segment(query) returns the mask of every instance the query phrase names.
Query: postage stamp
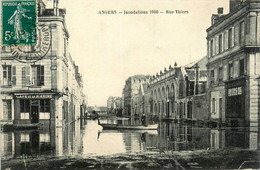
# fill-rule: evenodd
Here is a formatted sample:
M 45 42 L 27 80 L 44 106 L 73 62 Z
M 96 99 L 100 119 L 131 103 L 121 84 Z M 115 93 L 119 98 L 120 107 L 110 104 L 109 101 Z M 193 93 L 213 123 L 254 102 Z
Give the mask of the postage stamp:
M 37 6 L 37 0 L 2 0 L 2 46 L 6 46 L 10 47 L 11 51 L 11 55 L 17 60 L 21 62 L 35 62 L 41 59 L 46 55 L 50 48 L 51 42 L 51 31 L 48 24 L 38 23 Z
M 37 34 L 37 26 L 36 19 L 37 11 L 36 7 L 37 5 L 35 0 L 18 0 L 12 1 L 2 0 L 2 41 L 3 45 L 31 45 L 36 44 Z

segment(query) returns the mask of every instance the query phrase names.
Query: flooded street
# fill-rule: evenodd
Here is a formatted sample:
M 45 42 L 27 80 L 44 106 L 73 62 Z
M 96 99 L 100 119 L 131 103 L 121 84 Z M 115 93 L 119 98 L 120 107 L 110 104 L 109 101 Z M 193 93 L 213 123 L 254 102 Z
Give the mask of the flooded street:
M 21 169 L 36 169 L 41 165 L 43 169 L 47 169 L 55 164 L 56 168 L 74 169 L 77 168 L 87 168 L 102 169 L 119 167 L 128 169 L 135 168 L 165 168 L 180 167 L 185 169 L 200 168 L 205 169 L 209 168 L 213 169 L 224 168 L 237 168 L 245 161 L 257 161 L 260 155 L 259 152 L 259 133 L 257 129 L 251 130 L 242 128 L 238 129 L 216 129 L 193 127 L 189 125 L 185 124 L 170 122 L 160 122 L 158 130 L 103 130 L 96 120 L 79 120 L 63 128 L 58 128 L 51 130 L 47 129 L 24 131 L 1 132 L 1 146 L 2 168 Z M 117 123 L 128 124 L 133 123 L 133 120 L 115 120 L 101 119 L 100 121 L 104 123 Z

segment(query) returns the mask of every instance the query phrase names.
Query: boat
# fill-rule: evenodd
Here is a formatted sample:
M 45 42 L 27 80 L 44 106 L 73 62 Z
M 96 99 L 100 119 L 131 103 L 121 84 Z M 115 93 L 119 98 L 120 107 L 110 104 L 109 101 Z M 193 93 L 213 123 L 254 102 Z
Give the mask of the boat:
M 101 133 L 133 133 L 133 130 L 125 129 L 103 129 L 103 130 L 99 132 Z M 142 134 L 157 135 L 158 135 L 158 130 L 156 129 L 152 130 L 134 130 L 134 133 Z
M 5 131 L 20 130 L 30 130 L 39 129 L 42 125 L 42 123 L 34 123 L 30 124 L 7 124 L 3 125 L 3 130 Z
M 130 130 L 157 130 L 158 128 L 158 124 L 149 125 L 145 126 L 141 125 L 123 125 L 113 124 L 109 124 L 99 123 L 99 125 L 103 127 L 104 131 L 106 129 L 116 129 L 121 130 L 125 129 Z

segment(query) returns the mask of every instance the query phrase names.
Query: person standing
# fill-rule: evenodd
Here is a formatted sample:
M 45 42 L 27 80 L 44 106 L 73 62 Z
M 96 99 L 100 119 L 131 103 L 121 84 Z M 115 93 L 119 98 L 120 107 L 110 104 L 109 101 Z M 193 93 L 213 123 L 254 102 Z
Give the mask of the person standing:
M 144 127 L 146 124 L 146 117 L 144 113 L 143 113 L 141 118 L 141 122 Z

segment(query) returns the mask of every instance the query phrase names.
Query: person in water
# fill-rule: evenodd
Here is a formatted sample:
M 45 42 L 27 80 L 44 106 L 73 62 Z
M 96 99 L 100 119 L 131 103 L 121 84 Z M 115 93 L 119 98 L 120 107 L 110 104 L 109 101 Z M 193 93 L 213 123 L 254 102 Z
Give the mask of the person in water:
M 141 122 L 144 127 L 146 124 L 146 117 L 144 113 L 143 114 L 141 118 Z

